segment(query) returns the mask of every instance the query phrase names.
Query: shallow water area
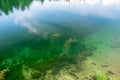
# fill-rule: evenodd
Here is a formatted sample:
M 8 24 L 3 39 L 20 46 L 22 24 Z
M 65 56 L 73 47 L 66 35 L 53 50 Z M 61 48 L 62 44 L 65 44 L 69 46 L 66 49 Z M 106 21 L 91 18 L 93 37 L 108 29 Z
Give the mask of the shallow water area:
M 119 52 L 120 48 L 120 25 L 119 21 L 120 21 L 119 13 L 120 5 L 119 7 L 120 1 L 118 0 L 78 0 L 49 0 L 51 1 L 43 0 L 26 0 L 28 1 L 20 0 L 15 0 L 11 1 L 7 0 L 1 0 L 0 3 L 0 80 L 58 80 L 101 80 L 100 77 L 103 80 L 119 80 L 120 70 L 119 66 L 120 56 Z

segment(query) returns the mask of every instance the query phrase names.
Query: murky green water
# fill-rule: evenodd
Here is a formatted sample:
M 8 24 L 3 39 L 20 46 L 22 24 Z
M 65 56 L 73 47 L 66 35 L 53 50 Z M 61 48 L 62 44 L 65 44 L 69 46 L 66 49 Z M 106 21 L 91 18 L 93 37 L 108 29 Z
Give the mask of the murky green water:
M 119 40 L 118 37 L 120 32 L 119 29 L 120 24 L 119 23 L 120 19 L 119 12 L 120 7 L 119 5 L 119 1 L 115 1 L 111 0 L 112 1 L 105 0 L 101 1 L 97 0 L 92 0 L 94 1 L 88 0 L 81 1 L 75 0 L 70 1 L 58 0 L 54 1 L 34 0 L 26 0 L 28 1 L 20 0 L 1 0 L 0 3 L 0 69 L 1 71 L 0 76 L 0 80 L 4 79 L 7 80 L 83 80 L 79 77 L 83 75 L 76 75 L 78 76 L 72 75 L 78 71 L 84 71 L 81 67 L 84 61 L 86 61 L 87 57 L 93 56 L 93 55 L 98 53 L 97 51 L 104 53 L 106 49 L 110 50 L 115 48 L 119 49 L 119 45 L 110 45 L 118 39 L 117 44 L 119 44 Z M 75 68 L 77 71 L 68 72 L 73 68 Z M 61 70 L 66 71 L 67 69 L 68 73 L 61 72 Z M 62 76 L 71 73 L 70 76 Z M 94 59 L 91 64 L 95 64 Z M 93 76 L 91 80 L 96 80 Z M 113 35 L 118 35 L 117 38 Z M 106 46 L 106 45 L 111 48 L 109 49 Z M 75 65 L 72 68 L 71 65 Z M 86 77 L 84 80 L 88 80 Z M 100 56 L 99 54 L 96 58 Z M 71 79 L 71 74 L 73 77 Z

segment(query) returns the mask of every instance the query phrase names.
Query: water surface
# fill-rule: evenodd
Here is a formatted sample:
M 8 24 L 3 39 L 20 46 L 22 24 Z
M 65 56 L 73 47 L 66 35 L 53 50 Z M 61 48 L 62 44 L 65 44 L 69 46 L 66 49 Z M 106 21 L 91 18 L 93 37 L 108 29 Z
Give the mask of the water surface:
M 117 31 L 119 32 L 119 23 L 120 19 L 119 14 L 120 14 L 119 10 L 120 8 L 119 4 L 120 2 L 118 0 L 114 1 L 112 0 L 110 1 L 106 0 L 100 1 L 102 0 L 92 0 L 94 1 L 88 0 L 80 0 L 82 1 L 76 0 L 70 0 L 72 1 L 66 0 L 67 1 L 61 0 L 52 1 L 36 0 L 29 0 L 25 1 L 21 0 L 16 1 L 16 0 L 11 1 L 7 0 L 1 0 L 0 3 L 0 69 L 2 70 L 7 68 L 10 70 L 7 74 L 5 78 L 8 80 L 35 80 L 33 79 L 42 80 L 46 80 L 45 75 L 46 75 L 48 70 L 52 70 L 52 75 L 58 74 L 60 70 L 66 66 L 73 64 L 75 65 L 79 63 L 80 65 L 85 60 L 87 56 L 93 55 L 93 51 L 97 48 L 91 44 L 83 44 L 82 41 L 87 37 L 94 34 L 97 34 L 97 32 L 101 31 L 100 35 L 104 35 L 109 32 L 109 29 L 111 34 Z M 78 59 L 77 59 L 77 55 L 83 56 Z M 106 33 L 102 33 L 101 29 L 102 30 L 106 32 Z M 56 80 L 55 78 L 51 80 Z M 86 39 L 89 41 L 89 38 Z M 105 36 L 107 37 L 109 34 Z M 81 66 L 76 66 L 79 67 Z

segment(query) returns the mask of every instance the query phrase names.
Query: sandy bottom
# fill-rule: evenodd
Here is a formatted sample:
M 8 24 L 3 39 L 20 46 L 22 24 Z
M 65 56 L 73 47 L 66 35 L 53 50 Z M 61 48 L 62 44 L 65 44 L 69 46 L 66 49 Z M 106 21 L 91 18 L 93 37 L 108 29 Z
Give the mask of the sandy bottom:
M 96 66 L 100 68 L 106 75 L 115 77 L 117 79 L 115 80 L 120 80 L 120 75 L 119 77 L 120 73 L 120 34 L 119 27 L 113 27 L 115 28 L 109 27 L 102 29 L 99 31 L 93 34 L 86 38 L 84 42 L 85 42 L 86 45 L 90 43 L 95 45 L 96 47 L 95 51 L 94 51 L 92 56 L 87 57 L 87 58 L 84 62 L 82 67 L 83 69 L 83 70 L 79 72 L 79 76 L 81 79 L 88 80 L 84 78 L 87 77 L 88 77 L 95 74 L 95 70 L 94 66 Z

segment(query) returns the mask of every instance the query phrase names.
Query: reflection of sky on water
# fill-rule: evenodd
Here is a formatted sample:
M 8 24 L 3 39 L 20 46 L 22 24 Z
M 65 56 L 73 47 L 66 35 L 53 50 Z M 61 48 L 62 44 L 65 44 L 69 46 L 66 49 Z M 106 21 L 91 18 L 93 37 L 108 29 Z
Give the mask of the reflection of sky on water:
M 68 11 L 73 13 L 77 13 L 83 15 L 94 15 L 108 17 L 115 17 L 117 16 L 118 18 L 118 15 L 115 14 L 117 14 L 119 9 L 118 7 L 120 7 L 119 4 L 120 4 L 120 0 L 118 4 L 118 0 L 103 0 L 102 2 L 99 0 L 85 0 L 85 1 L 81 3 L 80 1 L 76 0 L 73 1 L 73 0 L 71 2 L 59 1 L 58 2 L 54 1 L 56 2 L 52 1 L 54 2 L 45 1 L 43 5 L 39 5 L 41 4 L 36 1 L 35 0 L 33 4 L 32 2 L 31 9 L 32 11 L 33 9 L 35 13 L 37 11 L 43 13 L 41 12 L 45 13 L 43 12 L 54 11 L 60 10 L 63 11 Z
M 2 15 L 4 16 L 0 17 L 0 22 L 1 20 L 6 22 L 6 20 L 11 19 L 12 21 L 14 20 L 16 22 L 22 21 L 27 18 L 29 19 L 30 17 L 30 19 L 35 17 L 36 15 L 43 16 L 44 16 L 44 13 L 51 12 L 51 11 L 55 12 L 60 11 L 67 11 L 73 13 L 75 13 L 86 16 L 87 15 L 93 15 L 106 17 L 111 18 L 118 17 L 119 13 L 118 11 L 120 6 L 119 7 L 120 1 L 118 0 L 80 0 L 82 1 L 76 0 L 71 0 L 70 2 L 66 2 L 63 0 L 59 1 L 54 1 L 48 2 L 50 1 L 45 1 L 44 4 L 40 5 L 42 4 L 38 1 L 34 1 L 31 5 L 30 8 L 25 10 L 26 11 L 14 10 L 14 11 L 13 15 L 12 13 L 8 16 Z M 12 19 L 10 18 L 13 18 L 13 19 Z
M 59 30 L 61 29 L 59 28 L 63 28 L 63 30 L 65 30 L 65 26 L 67 31 L 70 27 L 73 31 L 74 29 L 79 32 L 81 32 L 78 30 L 82 29 L 77 27 L 89 27 L 97 25 L 99 26 L 102 23 L 98 23 L 102 21 L 100 18 L 111 20 L 119 20 L 119 16 L 120 12 L 119 13 L 120 5 L 119 7 L 120 1 L 118 0 L 81 0 L 82 1 L 77 0 L 73 0 L 69 1 L 71 2 L 62 0 L 60 1 L 46 1 L 42 4 L 38 1 L 33 1 L 33 2 L 30 6 L 30 7 L 23 11 L 14 9 L 13 13 L 11 13 L 8 15 L 4 15 L 0 16 L 0 36 L 9 36 L 14 35 L 16 36 L 27 33 L 26 32 L 27 29 L 28 33 L 41 34 L 41 33 L 45 35 L 45 37 L 47 36 L 49 32 L 53 32 Z
M 0 24 L 1 24 L 0 28 L 3 32 L 3 30 L 7 30 L 6 29 L 4 29 L 2 30 L 1 28 L 8 28 L 7 31 L 7 32 L 11 32 L 9 30 L 16 25 L 17 27 L 18 25 L 21 26 L 23 28 L 27 28 L 30 33 L 34 33 L 38 34 L 39 31 L 45 28 L 46 25 L 47 29 L 50 25 L 48 23 L 48 25 L 45 23 L 49 21 L 55 23 L 59 23 L 61 24 L 63 22 L 63 23 L 66 21 L 62 21 L 63 20 L 66 20 L 67 23 L 68 18 L 71 19 L 73 18 L 71 17 L 75 17 L 74 15 L 89 16 L 93 15 L 96 16 L 108 18 L 113 19 L 117 19 L 115 18 L 119 17 L 119 11 L 118 13 L 119 7 L 118 9 L 119 4 L 115 2 L 118 2 L 118 0 L 113 0 L 109 1 L 107 0 L 103 0 L 101 3 L 100 0 L 89 0 L 83 1 L 81 0 L 81 2 L 77 0 L 72 0 L 71 2 L 59 1 L 54 1 L 48 2 L 50 1 L 45 1 L 44 4 L 41 5 L 41 3 L 37 1 L 35 1 L 31 4 L 30 8 L 25 10 L 25 11 L 18 10 L 14 10 L 14 13 L 12 13 L 9 15 L 8 16 L 4 15 L 1 17 L 0 18 Z M 70 16 L 68 16 L 70 12 L 71 14 Z M 61 20 L 61 23 L 60 22 L 60 18 Z M 69 24 L 71 23 L 69 22 L 68 22 Z M 72 14 L 73 16 L 71 16 Z M 10 25 L 11 23 L 11 27 Z M 7 27 L 8 26 L 10 27 Z
M 47 12 L 53 10 L 66 10 L 71 12 L 74 13 L 74 12 L 77 13 L 86 15 L 91 14 L 103 16 L 110 17 L 114 15 L 115 17 L 115 15 L 113 14 L 118 13 L 119 7 L 118 9 L 120 2 L 120 0 L 79 0 L 81 1 L 77 0 L 71 0 L 70 2 L 66 2 L 63 0 L 59 1 L 54 1 L 48 2 L 50 1 L 46 1 L 41 5 L 42 4 L 38 1 L 34 1 L 31 5 L 29 9 L 22 12 L 20 10 L 18 11 L 19 10 L 14 10 L 14 15 L 17 14 L 18 14 L 18 17 L 24 17 L 31 15 L 31 13 L 38 14 L 34 12 L 36 12 L 43 13 L 47 11 Z M 5 15 L 2 16 L 5 18 Z M 9 17 L 12 15 L 7 16 Z M 4 19 L 2 18 L 0 18 L 0 19 Z M 20 16 L 19 15 L 20 13 Z M 27 15 L 24 15 L 25 14 Z
M 53 20 L 57 20 L 53 18 L 57 17 L 55 16 L 59 17 L 59 19 L 63 17 L 64 18 L 68 14 L 63 12 L 73 13 L 77 15 L 88 16 L 92 15 L 96 16 L 103 17 L 111 19 L 117 19 L 115 18 L 119 17 L 118 7 L 119 5 L 118 0 L 113 0 L 109 1 L 107 0 L 103 0 L 101 3 L 100 0 L 87 0 L 83 2 L 82 1 L 80 2 L 76 0 L 74 1 L 72 0 L 71 2 L 59 1 L 58 2 L 56 1 L 48 2 L 50 1 L 45 1 L 43 5 L 41 5 L 41 3 L 37 1 L 34 1 L 31 5 L 29 9 L 30 10 L 26 10 L 22 12 L 18 13 L 17 14 L 14 19 L 15 23 L 19 23 L 20 24 L 29 30 L 30 32 L 37 33 L 38 30 L 35 27 L 35 25 L 33 28 L 31 22 L 40 25 L 40 22 L 37 23 L 37 22 L 36 18 L 39 17 L 39 18 L 41 17 L 40 21 L 45 20 L 47 20 L 48 18 L 48 20 L 52 21 Z M 41 22 L 41 26 L 45 26 L 47 24 L 42 24 Z M 60 15 L 58 15 L 62 13 L 63 13 L 65 14 Z M 47 19 L 44 18 L 46 18 L 46 17 L 47 14 Z M 52 15 L 52 19 L 51 17 Z

